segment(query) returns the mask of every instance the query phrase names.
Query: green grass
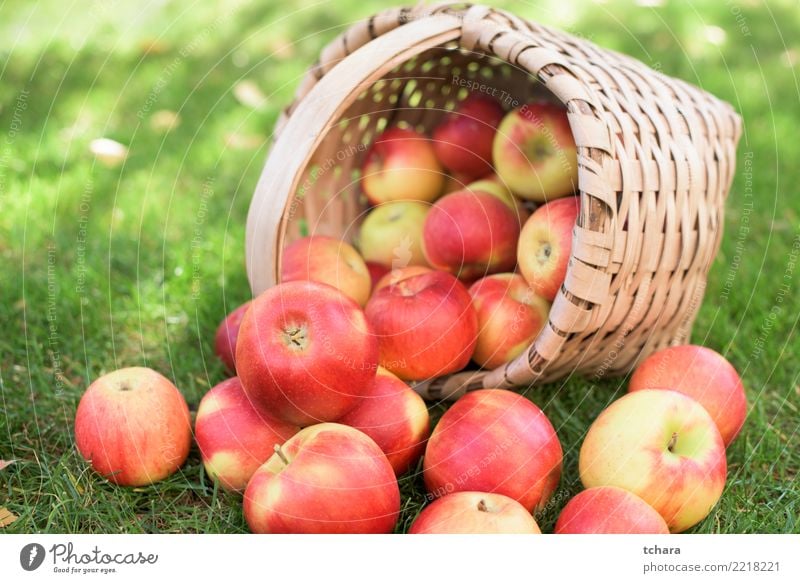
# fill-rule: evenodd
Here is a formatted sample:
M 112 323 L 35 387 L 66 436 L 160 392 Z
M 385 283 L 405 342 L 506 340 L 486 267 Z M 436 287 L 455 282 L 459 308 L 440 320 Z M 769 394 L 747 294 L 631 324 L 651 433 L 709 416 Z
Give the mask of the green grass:
M 0 437 L 0 458 L 18 461 L 0 472 L 0 503 L 20 517 L 6 532 L 246 532 L 238 498 L 218 491 L 204 474 L 196 449 L 180 472 L 158 485 L 134 490 L 111 487 L 92 473 L 73 449 L 73 414 L 84 388 L 98 375 L 121 366 L 148 365 L 172 378 L 194 408 L 205 391 L 225 376 L 210 346 L 214 329 L 224 314 L 250 296 L 244 268 L 244 221 L 275 118 L 321 47 L 351 21 L 387 5 L 373 0 L 305 3 L 291 14 L 279 2 L 166 4 L 122 2 L 107 10 L 98 1 L 87 16 L 84 8 L 64 12 L 59 1 L 17 2 L 0 3 Z M 692 532 L 800 532 L 799 348 L 800 267 L 792 271 L 792 244 L 800 235 L 800 174 L 797 130 L 800 15 L 792 2 L 670 2 L 656 9 L 560 0 L 533 7 L 506 1 L 525 16 L 578 33 L 707 89 L 734 104 L 745 121 L 737 175 L 727 207 L 726 232 L 692 338 L 725 354 L 743 374 L 751 407 L 745 430 L 729 450 L 729 477 L 722 501 Z M 605 406 L 625 390 L 624 378 L 599 382 L 574 378 L 526 391 L 553 421 L 565 450 L 564 477 L 557 495 L 539 521 L 549 531 L 562 505 L 578 489 L 577 452 L 588 425 Z M 130 157 L 114 170 L 96 162 L 88 152 L 89 141 L 104 135 L 129 145 Z M 425 501 L 419 474 L 402 478 L 403 512 L 398 529 L 406 529 Z M 269 98 L 261 112 L 240 105 L 231 93 L 235 82 L 245 78 L 254 80 Z M 182 124 L 168 135 L 151 129 L 148 116 L 160 108 L 180 112 Z M 230 134 L 245 135 L 244 146 L 231 146 Z

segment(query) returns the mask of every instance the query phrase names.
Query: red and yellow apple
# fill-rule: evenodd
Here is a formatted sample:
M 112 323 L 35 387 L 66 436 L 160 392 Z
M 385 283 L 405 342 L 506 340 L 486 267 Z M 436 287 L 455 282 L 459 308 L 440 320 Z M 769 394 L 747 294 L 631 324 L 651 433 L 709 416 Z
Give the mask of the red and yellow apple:
M 441 418 L 428 441 L 424 458 L 424 480 L 429 493 L 438 497 L 461 491 L 493 492 L 506 495 L 518 501 L 529 511 L 542 508 L 557 487 L 561 475 L 562 449 L 552 424 L 538 407 L 522 395 L 501 389 L 486 389 L 467 393 L 457 401 Z
M 465 491 L 453 493 L 435 500 L 423 509 L 409 529 L 409 534 L 542 534 L 532 514 L 515 500 L 501 494 Z
M 490 275 L 477 281 L 469 289 L 478 319 L 478 338 L 472 359 L 480 366 L 486 368 L 495 368 L 509 362 L 521 354 L 536 337 L 546 323 L 550 308 L 549 302 L 536 295 L 520 275 L 511 273 Z
M 359 405 L 338 420 L 339 423 L 359 429 L 373 439 L 386 455 L 395 472 L 399 476 L 409 470 L 421 456 L 424 450 L 426 441 L 430 433 L 430 419 L 427 407 L 423 399 L 404 382 L 380 366 L 371 389 Z
M 225 490 L 242 491 L 255 471 L 273 455 L 275 446 L 283 443 L 299 431 L 299 427 L 279 420 L 256 408 L 245 393 L 238 378 L 233 377 L 218 384 L 205 394 L 198 407 L 195 424 L 195 436 L 207 474 L 219 481 Z
M 373 143 L 367 152 L 362 168 L 361 187 L 372 205 L 399 200 L 416 200 L 430 203 L 440 196 L 445 183 L 444 171 L 436 156 L 432 143 L 427 137 L 410 129 L 392 127 L 383 132 Z
M 592 424 L 581 447 L 579 458 L 580 477 L 585 487 L 615 486 L 633 492 L 660 513 L 672 532 L 682 532 L 705 518 L 720 498 L 725 484 L 727 470 L 724 443 L 712 418 L 700 404 L 684 394 L 669 390 L 644 389 L 627 394 L 610 405 Z
M 388 460 L 376 443 L 363 432 L 341 424 L 325 423 L 305 428 L 277 449 L 273 456 L 257 470 L 249 482 L 244 495 L 244 516 L 253 533 L 321 533 L 353 533 L 378 534 L 391 532 L 396 524 L 400 508 L 400 495 L 397 480 Z
M 224 364 L 229 372 L 235 372 L 235 353 L 238 334 L 241 322 L 247 309 L 249 308 L 250 302 L 248 301 L 237 308 L 228 315 L 220 324 L 215 335 L 215 352 L 220 359 Z
M 592 488 L 582 491 L 568 502 L 559 515 L 555 529 L 555 534 L 669 534 L 668 526 L 660 514 L 643 500 L 631 492 L 614 486 Z
M 520 224 L 524 224 L 530 214 L 522 201 L 514 196 L 510 189 L 494 174 L 469 184 L 464 189 L 474 192 L 482 192 L 493 195 L 505 203 L 513 210 L 517 213 Z
M 331 286 L 309 281 L 298 281 L 278 285 L 268 289 L 254 300 L 242 323 L 237 344 L 236 362 L 239 376 L 246 393 L 256 406 L 287 423 L 303 426 L 337 419 L 356 406 L 367 392 L 375 376 L 378 362 L 378 340 L 371 330 L 361 309 L 349 298 Z
M 91 465 L 94 470 L 113 483 L 124 486 L 143 486 L 163 479 L 177 471 L 187 458 L 191 443 L 191 421 L 185 399 L 172 382 L 154 370 L 142 367 L 131 367 L 117 370 L 99 377 L 87 388 L 78 405 L 75 421 L 75 438 L 78 451 Z
M 416 201 L 393 201 L 376 206 L 368 213 L 361 226 L 359 237 L 359 248 L 365 260 L 377 263 L 393 269 L 414 265 L 427 265 L 422 248 L 422 236 L 424 222 L 430 208 L 429 204 Z
M 572 194 L 577 190 L 578 178 L 577 151 L 565 109 L 558 105 L 543 101 L 524 105 L 506 115 L 498 127 L 493 144 L 493 158 L 496 172 L 518 197 L 543 202 Z
M 525 223 L 520 233 L 517 251 L 517 260 L 520 272 L 534 291 L 543 298 L 552 302 L 564 282 L 571 251 L 573 230 L 580 210 L 580 197 L 570 197 L 553 201 L 538 208 Z
M 449 274 L 439 271 L 432 271 L 411 277 L 377 290 L 368 303 L 365 310 L 367 319 L 378 340 L 380 352 L 380 365 L 404 380 L 423 380 L 458 371 L 468 364 L 475 346 L 477 335 L 477 318 L 469 294 L 463 284 Z
M 392 270 L 387 273 L 378 281 L 373 290 L 373 295 L 380 289 L 400 282 L 411 277 L 425 273 L 429 273 L 434 271 L 428 267 L 422 266 L 409 266 Z
M 632 376 L 629 386 L 629 392 L 645 389 L 665 389 L 674 390 L 692 397 L 706 409 L 717 425 L 726 447 L 731 444 L 741 430 L 747 414 L 747 400 L 742 382 L 735 368 L 720 354 L 709 348 L 693 345 L 683 345 L 666 348 L 650 355 L 638 367 Z

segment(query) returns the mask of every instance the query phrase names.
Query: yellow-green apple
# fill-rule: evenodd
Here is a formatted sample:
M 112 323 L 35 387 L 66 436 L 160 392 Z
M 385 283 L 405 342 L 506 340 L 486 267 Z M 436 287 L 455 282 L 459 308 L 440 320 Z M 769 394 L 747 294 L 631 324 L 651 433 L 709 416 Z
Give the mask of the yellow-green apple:
M 366 264 L 368 271 L 370 275 L 372 290 L 374 292 L 375 287 L 382 278 L 392 270 L 388 267 L 374 262 L 367 261 Z
M 490 275 L 477 281 L 469 289 L 478 319 L 478 337 L 472 359 L 480 366 L 486 368 L 495 368 L 512 360 L 521 354 L 536 337 L 547 321 L 551 303 L 536 295 L 521 275 L 510 273 Z
M 215 336 L 215 352 L 229 372 L 235 372 L 235 352 L 237 339 L 240 326 L 245 313 L 251 303 L 248 301 L 235 309 L 222 321 L 217 329 Z
M 386 455 L 395 472 L 398 476 L 409 470 L 422 455 L 426 441 L 430 433 L 430 420 L 427 407 L 421 396 L 411 389 L 408 385 L 386 369 L 379 367 L 374 381 L 370 390 L 360 404 L 337 421 L 362 431 L 374 440 Z
M 522 201 L 514 196 L 510 189 L 494 174 L 469 184 L 464 188 L 473 192 L 484 192 L 495 196 L 508 205 L 513 210 L 517 213 L 520 224 L 524 224 L 530 214 Z
M 671 532 L 681 532 L 693 526 L 707 516 L 722 494 L 726 478 L 725 447 L 714 421 L 701 405 L 687 395 L 669 390 L 644 389 L 624 395 L 601 413 L 591 426 L 581 447 L 579 458 L 580 477 L 585 487 L 616 486 L 636 494 L 662 515 Z
M 549 301 L 553 301 L 564 281 L 571 252 L 573 230 L 580 208 L 580 197 L 570 197 L 553 201 L 538 208 L 525 223 L 520 234 L 517 252 L 517 260 L 521 274 L 536 293 Z
M 441 418 L 428 441 L 424 457 L 424 481 L 429 492 L 436 498 L 459 491 L 499 492 L 516 500 L 529 511 L 542 508 L 556 488 L 561 475 L 562 449 L 552 424 L 538 407 L 522 395 L 501 389 L 485 389 L 467 393 L 457 401 Z
M 668 389 L 678 391 L 691 397 L 700 403 L 709 413 L 714 420 L 727 447 L 740 432 L 747 413 L 747 404 L 745 392 L 742 382 L 736 370 L 723 356 L 711 349 L 702 346 L 690 345 L 670 347 L 659 351 L 646 358 L 638 367 L 632 376 L 629 386 L 629 392 L 645 389 Z
M 577 190 L 578 171 L 577 150 L 564 107 L 543 101 L 524 105 L 506 115 L 500 124 L 495 135 L 492 152 L 496 172 L 516 195 L 528 200 L 543 202 L 572 194 Z
M 423 239 L 425 256 L 430 266 L 457 275 L 461 280 L 472 281 L 487 274 L 513 270 L 516 265 L 516 251 L 521 224 L 516 212 L 495 196 L 482 192 L 463 190 L 443 197 L 432 206 L 424 223 Z
M 386 456 L 372 439 L 359 430 L 337 423 L 323 423 L 303 429 L 283 445 L 277 447 L 274 455 L 256 471 L 247 486 L 244 496 L 244 514 L 251 531 L 258 533 L 352 533 L 379 534 L 391 532 L 396 524 L 400 508 L 400 494 L 396 477 Z
M 352 299 L 361 306 L 365 305 L 371 290 L 371 277 L 364 260 L 352 246 L 338 239 L 316 235 L 301 238 L 291 243 L 284 249 L 281 264 L 281 283 L 306 280 L 324 283 L 336 288 Z
M 401 268 L 394 269 L 385 274 L 377 283 L 374 287 L 373 294 L 384 287 L 398 283 L 403 280 L 420 274 L 433 272 L 433 270 L 428 267 L 422 266 L 410 266 Z
M 422 248 L 422 235 L 425 218 L 430 208 L 429 204 L 416 201 L 392 201 L 374 207 L 366 216 L 361 226 L 359 237 L 359 248 L 365 260 L 381 264 L 390 268 L 400 268 L 412 265 L 427 265 Z
M 355 302 L 331 286 L 311 281 L 298 281 L 278 285 L 268 289 L 254 300 L 241 325 L 237 347 L 236 359 L 239 376 L 246 393 L 259 408 L 288 423 L 303 426 L 337 419 L 356 406 L 367 392 L 376 373 L 378 361 L 378 340 L 370 329 L 363 312 Z
M 218 384 L 204 395 L 198 407 L 195 424 L 195 436 L 207 474 L 219 481 L 225 490 L 242 491 L 255 471 L 274 454 L 274 446 L 283 443 L 299 431 L 299 427 L 279 420 L 256 408 L 244 391 L 238 378 L 233 377 Z
M 581 492 L 570 500 L 560 513 L 555 528 L 555 534 L 669 534 L 668 526 L 660 514 L 642 499 L 631 492 L 614 486 L 590 488 Z
M 460 103 L 454 111 L 447 113 L 433 132 L 432 139 L 437 157 L 447 169 L 473 180 L 492 172 L 492 147 L 496 130 L 504 116 L 504 110 L 497 100 L 485 94 L 473 94 Z
M 466 491 L 454 493 L 435 500 L 423 509 L 409 529 L 409 534 L 541 534 L 539 527 L 530 512 L 515 500 L 503 494 Z
M 378 340 L 380 352 L 380 365 L 404 380 L 422 380 L 455 372 L 466 366 L 471 358 L 477 338 L 477 317 L 466 288 L 451 275 L 440 271 L 432 271 L 411 277 L 380 289 L 372 296 L 365 309 L 366 316 Z
M 369 201 L 373 205 L 396 200 L 416 200 L 430 203 L 441 195 L 445 181 L 445 175 L 441 165 L 436 157 L 432 143 L 427 137 L 413 130 L 393 127 L 383 132 L 373 143 L 367 152 L 362 168 L 361 186 Z
M 98 378 L 87 388 L 78 405 L 75 421 L 75 437 L 77 449 L 96 471 L 111 482 L 123 486 L 143 486 L 163 479 L 177 471 L 187 458 L 191 443 L 191 423 L 187 404 L 183 396 L 171 381 L 154 370 L 143 367 L 130 367 L 114 371 Z

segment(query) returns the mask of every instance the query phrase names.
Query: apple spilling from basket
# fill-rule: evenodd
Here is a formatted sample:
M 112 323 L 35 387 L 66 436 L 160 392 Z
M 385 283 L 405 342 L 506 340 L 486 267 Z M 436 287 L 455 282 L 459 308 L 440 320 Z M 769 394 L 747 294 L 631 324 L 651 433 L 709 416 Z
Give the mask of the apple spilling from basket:
M 263 533 L 387 533 L 396 530 L 401 504 L 398 476 L 421 467 L 430 502 L 409 527 L 410 533 L 540 533 L 534 514 L 547 505 L 561 480 L 562 450 L 556 430 L 539 407 L 519 394 L 495 388 L 469 392 L 447 410 L 432 430 L 427 405 L 408 383 L 453 373 L 472 363 L 494 369 L 521 355 L 547 322 L 550 305 L 564 283 L 573 229 L 579 214 L 576 149 L 564 109 L 551 103 L 534 103 L 506 113 L 496 100 L 473 95 L 446 116 L 429 137 L 407 127 L 391 127 L 378 136 L 366 154 L 360 181 L 371 207 L 360 227 L 357 245 L 316 235 L 291 242 L 282 256 L 281 282 L 231 313 L 217 331 L 216 353 L 236 375 L 211 389 L 198 405 L 194 434 L 206 472 L 227 490 L 243 492 L 244 515 L 251 531 Z M 740 431 L 746 414 L 745 392 L 737 372 L 720 354 L 700 346 L 676 346 L 646 357 L 630 380 L 629 393 L 611 404 L 591 425 L 580 450 L 579 473 L 585 489 L 565 504 L 554 530 L 558 533 L 663 533 L 684 531 L 707 516 L 720 497 L 726 480 L 726 448 Z M 147 368 L 127 368 L 105 375 L 90 385 L 78 406 L 75 426 L 77 449 L 99 473 L 118 485 L 139 486 L 159 481 L 178 470 L 189 454 L 192 440 L 190 413 L 181 392 L 167 378 Z

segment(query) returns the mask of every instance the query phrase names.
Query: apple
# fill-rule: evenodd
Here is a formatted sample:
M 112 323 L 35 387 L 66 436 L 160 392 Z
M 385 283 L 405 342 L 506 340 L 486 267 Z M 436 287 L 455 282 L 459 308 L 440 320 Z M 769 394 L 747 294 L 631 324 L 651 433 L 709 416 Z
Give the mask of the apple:
M 368 271 L 370 275 L 371 282 L 371 286 L 372 292 L 380 280 L 387 274 L 392 270 L 388 267 L 374 262 L 367 261 L 366 264 Z
M 490 275 L 477 281 L 469 289 L 478 319 L 478 336 L 476 346 L 472 359 L 480 366 L 486 368 L 495 368 L 509 362 L 521 354 L 533 341 L 546 323 L 550 309 L 550 303 L 535 294 L 520 275 L 511 273 Z
M 236 352 L 237 369 L 245 392 L 255 405 L 288 424 L 303 426 L 337 419 L 356 406 L 367 392 L 375 376 L 378 362 L 378 340 L 371 330 L 361 309 L 349 298 L 331 286 L 309 281 L 297 281 L 283 284 L 270 288 L 254 299 L 242 322 Z
M 246 311 L 250 307 L 250 302 L 248 301 L 235 309 L 222 321 L 217 329 L 215 336 L 215 352 L 225 366 L 227 371 L 231 372 L 235 372 L 235 356 L 236 344 L 240 325 Z
M 424 380 L 458 371 L 468 364 L 475 346 L 477 335 L 477 317 L 466 288 L 451 275 L 437 270 L 408 278 L 378 290 L 372 297 L 365 308 L 366 317 L 378 340 L 380 352 L 380 365 L 404 380 Z
M 433 132 L 432 139 L 437 157 L 448 170 L 474 180 L 492 172 L 492 146 L 497 127 L 504 118 L 504 110 L 497 100 L 487 95 L 473 94 L 460 103 L 454 111 L 447 113 Z
M 525 199 L 543 202 L 572 194 L 577 190 L 578 178 L 577 150 L 565 109 L 558 105 L 543 101 L 524 105 L 506 115 L 498 127 L 494 140 L 492 150 L 496 173 L 511 189 L 518 196 Z
M 659 513 L 643 500 L 629 491 L 613 486 L 586 489 L 570 500 L 560 513 L 555 528 L 555 534 L 669 534 L 668 526 Z
M 516 198 L 508 187 L 495 175 L 491 175 L 480 180 L 468 184 L 464 189 L 474 192 L 484 192 L 492 195 L 498 198 L 509 206 L 513 210 L 517 213 L 520 224 L 524 224 L 530 214 L 522 201 Z
M 430 420 L 427 407 L 422 397 L 396 376 L 380 366 L 371 389 L 361 403 L 337 421 L 360 430 L 373 439 L 386 455 L 395 472 L 399 476 L 409 470 L 421 456 L 424 450 L 426 441 L 430 433 Z
M 397 480 L 388 460 L 376 443 L 364 433 L 348 426 L 334 423 L 323 423 L 303 429 L 281 446 L 277 446 L 275 454 L 257 470 L 249 482 L 244 495 L 244 516 L 253 533 L 318 533 L 322 534 L 337 533 L 381 534 L 391 532 L 396 524 L 400 508 L 400 495 Z
M 454 493 L 435 500 L 423 509 L 409 529 L 409 534 L 542 534 L 532 514 L 515 500 L 501 494 L 468 491 Z
M 288 245 L 283 252 L 281 267 L 281 283 L 307 280 L 328 284 L 338 289 L 361 306 L 365 304 L 371 292 L 371 277 L 364 260 L 352 246 L 340 240 L 325 236 L 316 235 L 301 238 Z
M 667 389 L 674 390 L 692 397 L 706 409 L 717 425 L 726 447 L 732 443 L 742 428 L 747 412 L 747 400 L 742 382 L 734 367 L 720 354 L 709 348 L 693 345 L 684 345 L 665 348 L 647 357 L 638 367 L 631 378 L 628 391 L 635 391 L 643 389 Z
M 433 268 L 456 274 L 461 280 L 470 281 L 495 272 L 513 271 L 516 265 L 516 249 L 520 231 L 520 222 L 516 212 L 496 197 L 486 193 L 466 190 L 446 195 L 432 206 L 424 223 L 423 246 L 426 259 Z
M 428 204 L 416 201 L 393 201 L 376 206 L 368 213 L 361 226 L 359 240 L 359 248 L 365 260 L 381 264 L 393 269 L 414 265 L 427 265 L 422 248 L 422 235 L 424 222 L 430 208 Z
M 123 486 L 143 486 L 162 480 L 177 471 L 187 458 L 191 443 L 191 422 L 186 401 L 174 384 L 154 370 L 143 367 L 128 367 L 103 375 L 90 384 L 80 400 L 75 417 L 75 440 L 78 451 L 91 465 L 94 470 L 111 482 Z
M 552 302 L 564 282 L 571 251 L 573 230 L 580 208 L 580 197 L 570 197 L 553 201 L 538 208 L 525 223 L 520 233 L 517 251 L 517 260 L 520 272 L 531 287 L 538 295 Z
M 410 129 L 392 127 L 383 132 L 372 144 L 366 154 L 362 167 L 361 186 L 369 201 L 372 205 L 399 200 L 412 200 L 431 202 L 440 196 L 445 183 L 445 174 L 435 154 L 433 146 L 427 137 Z
M 299 427 L 279 420 L 256 408 L 245 393 L 238 377 L 233 377 L 218 384 L 204 395 L 198 407 L 195 424 L 195 437 L 207 475 L 220 482 L 224 489 L 231 491 L 242 491 L 255 471 L 274 454 L 274 446 L 283 443 L 299 431 Z
M 398 283 L 403 280 L 420 274 L 433 272 L 433 270 L 428 267 L 422 266 L 410 266 L 394 269 L 393 269 L 385 274 L 377 283 L 374 287 L 373 294 L 384 287 Z
M 518 501 L 529 511 L 542 508 L 557 487 L 561 475 L 562 449 L 552 424 L 538 407 L 522 395 L 501 389 L 484 389 L 470 392 L 456 401 L 442 417 L 429 438 L 424 457 L 424 481 L 429 492 L 436 498 L 460 491 L 492 492 L 506 495 Z
M 468 177 L 456 174 L 454 175 L 447 175 L 443 189 L 442 194 L 443 195 L 458 191 L 465 189 L 467 184 L 473 180 Z
M 720 498 L 725 484 L 727 470 L 724 443 L 713 420 L 701 405 L 686 395 L 668 390 L 643 389 L 623 396 L 601 413 L 591 426 L 582 445 L 579 456 L 580 476 L 584 487 L 616 486 L 634 493 L 659 512 L 672 532 L 682 532 L 705 518 Z

